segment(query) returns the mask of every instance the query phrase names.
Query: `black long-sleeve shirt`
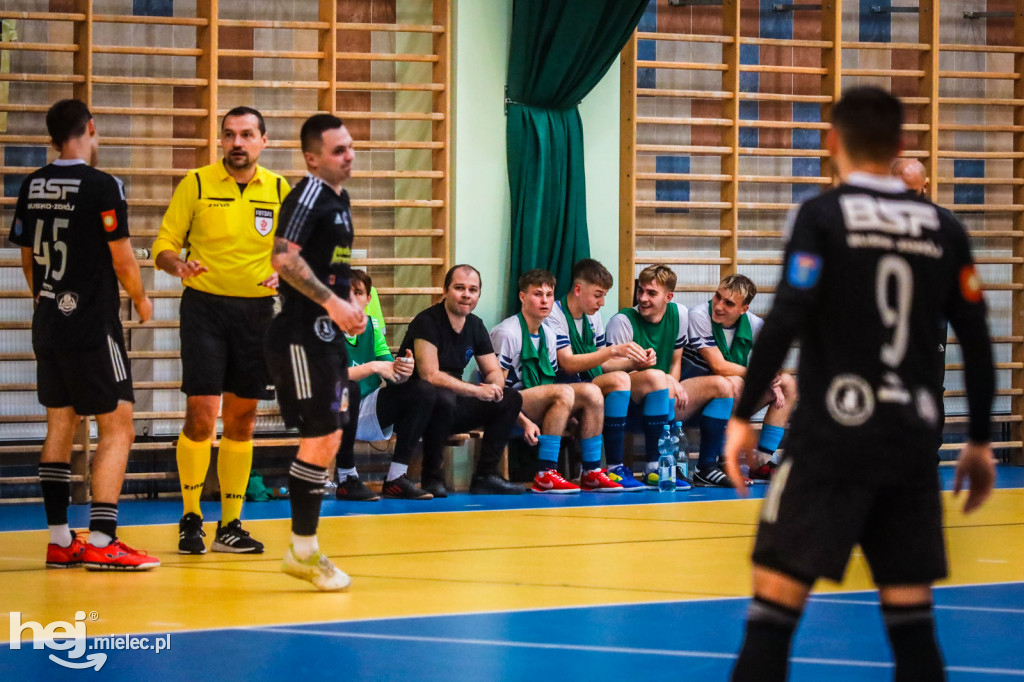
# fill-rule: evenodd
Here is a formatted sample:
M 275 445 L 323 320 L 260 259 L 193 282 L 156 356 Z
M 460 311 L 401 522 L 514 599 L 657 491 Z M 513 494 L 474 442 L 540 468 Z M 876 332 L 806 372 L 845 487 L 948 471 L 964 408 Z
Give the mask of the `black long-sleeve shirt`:
M 942 386 L 933 366 L 943 318 L 948 319 L 961 343 L 970 416 L 968 437 L 977 442 L 988 442 L 994 375 L 986 311 L 965 230 L 951 214 L 906 191 L 900 182 L 864 174 L 852 174 L 848 183 L 804 203 L 796 214 L 774 303 L 752 352 L 744 390 L 734 414 L 749 420 L 794 341 L 799 339 L 798 406 L 792 417 L 790 450 L 822 466 L 859 456 L 858 476 L 874 465 L 883 466 L 882 476 L 933 465 Z

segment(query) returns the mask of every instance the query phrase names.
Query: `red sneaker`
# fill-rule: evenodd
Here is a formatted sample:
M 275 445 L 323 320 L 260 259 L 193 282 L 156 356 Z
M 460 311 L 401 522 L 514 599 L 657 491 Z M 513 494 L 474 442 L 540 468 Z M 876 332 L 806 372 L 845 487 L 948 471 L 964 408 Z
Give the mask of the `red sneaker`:
M 538 473 L 535 477 L 531 490 L 535 493 L 546 494 L 571 494 L 580 492 L 580 487 L 567 481 L 555 470 L 551 469 Z
M 83 560 L 87 570 L 145 571 L 160 566 L 160 560 L 144 551 L 138 551 L 129 547 L 119 540 L 115 539 L 108 547 L 98 548 L 91 544 L 86 543 L 84 547 Z
M 580 489 L 585 492 L 610 493 L 623 492 L 623 486 L 619 483 L 610 479 L 604 470 L 598 470 L 594 471 L 584 471 L 580 480 Z
M 750 471 L 749 474 L 749 478 L 758 481 L 769 481 L 771 480 L 778 465 L 773 462 L 769 461 L 759 467 Z
M 85 544 L 77 535 L 75 531 L 71 531 L 72 537 L 72 541 L 68 547 L 62 547 L 53 543 L 47 544 L 46 566 L 49 568 L 67 568 L 79 566 L 83 563 L 83 555 Z

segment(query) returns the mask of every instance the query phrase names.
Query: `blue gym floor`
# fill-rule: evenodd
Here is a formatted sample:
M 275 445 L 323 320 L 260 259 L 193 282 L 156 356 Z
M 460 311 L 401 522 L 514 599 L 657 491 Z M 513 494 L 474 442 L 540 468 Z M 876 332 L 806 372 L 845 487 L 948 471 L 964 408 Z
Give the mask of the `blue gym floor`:
M 290 624 L 263 624 L 281 622 L 274 611 L 250 627 L 204 629 L 200 621 L 192 628 L 171 631 L 171 648 L 157 655 L 150 651 L 109 651 L 101 671 L 64 669 L 47 658 L 54 650 L 11 649 L 5 626 L 0 624 L 0 666 L 4 679 L 81 679 L 91 676 L 122 679 L 308 679 L 316 677 L 344 680 L 622 680 L 644 679 L 726 680 L 741 641 L 747 597 L 723 597 L 566 607 L 465 611 L 414 617 L 327 620 L 289 615 Z M 1010 564 L 1006 580 L 973 585 L 949 585 L 936 588 L 936 616 L 950 681 L 1024 678 L 1024 575 L 1019 573 L 1024 515 L 1024 469 L 1000 467 L 997 486 L 1011 496 L 1003 519 L 986 519 L 982 526 L 1016 526 L 1010 561 L 972 557 L 972 561 Z M 817 592 L 807 609 L 792 650 L 791 680 L 798 681 L 890 680 L 892 667 L 874 591 Z M 619 505 L 671 505 L 683 516 L 689 503 L 736 504 L 732 491 L 697 489 L 688 493 L 591 495 L 557 498 L 528 495 L 513 497 L 457 495 L 430 503 L 387 500 L 370 504 L 324 502 L 323 517 L 449 512 L 550 510 L 598 507 L 608 509 L 612 520 Z M 134 526 L 166 524 L 180 513 L 179 502 L 128 502 L 121 504 L 121 518 Z M 41 505 L 0 506 L 0 534 L 41 528 Z M 246 519 L 286 519 L 287 501 L 246 505 Z M 687 592 L 688 575 L 665 564 L 650 573 L 668 589 Z M 0 617 L 6 618 L 12 596 L 0 587 Z M 86 526 L 86 508 L 74 507 L 71 525 Z M 103 594 L 80 595 L 83 609 L 103 602 Z M 259 577 L 253 572 L 250 600 L 261 600 Z M 725 570 L 748 577 L 750 565 L 738 562 Z M 174 570 L 167 562 L 178 557 L 162 554 L 166 564 L 151 575 Z M 200 584 L 191 593 L 198 603 L 207 598 Z M 942 469 L 945 487 L 951 488 L 952 470 Z M 463 588 L 469 592 L 480 588 L 467 580 Z M 123 634 L 143 637 L 147 631 L 131 631 Z M 360 548 L 348 547 L 346 556 L 354 556 Z M 44 582 L 53 572 L 37 571 Z M 628 551 L 645 552 L 642 542 Z M 763 495 L 765 486 L 757 486 L 753 495 Z M 629 584 L 630 574 L 614 578 Z M 416 598 L 403 591 L 396 599 Z M 352 591 L 361 589 L 358 577 Z

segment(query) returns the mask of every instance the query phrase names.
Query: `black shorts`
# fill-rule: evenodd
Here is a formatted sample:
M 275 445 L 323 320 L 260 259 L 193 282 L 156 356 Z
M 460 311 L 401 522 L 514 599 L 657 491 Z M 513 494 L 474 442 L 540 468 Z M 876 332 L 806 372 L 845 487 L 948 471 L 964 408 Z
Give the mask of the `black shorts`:
M 80 350 L 76 349 L 35 349 L 37 364 L 37 386 L 39 402 L 47 408 L 72 407 L 78 415 L 98 415 L 113 412 L 121 401 L 134 403 L 130 362 L 127 356 L 122 334 L 118 330 L 109 332 L 105 345 L 96 348 Z
M 289 333 L 276 333 L 272 326 L 265 340 L 266 362 L 277 389 L 277 398 L 285 425 L 289 428 L 297 428 L 301 437 L 312 438 L 328 435 L 344 427 L 348 418 L 348 401 L 347 354 L 343 348 L 319 343 L 302 343 Z
M 189 396 L 220 395 L 227 391 L 241 398 L 256 399 L 269 399 L 273 397 L 273 386 L 266 368 L 263 351 L 263 338 L 273 315 L 274 297 L 251 298 L 219 296 L 185 287 L 182 295 L 180 309 L 180 331 L 182 371 L 182 392 Z
M 791 454 L 776 471 L 763 505 L 753 556 L 753 563 L 782 572 L 810 586 L 819 576 L 841 581 L 853 546 L 860 545 L 877 585 L 912 585 L 929 584 L 947 576 L 947 568 L 942 527 L 942 511 L 937 473 L 894 483 L 858 482 L 856 474 L 840 477 L 825 477 L 809 472 Z

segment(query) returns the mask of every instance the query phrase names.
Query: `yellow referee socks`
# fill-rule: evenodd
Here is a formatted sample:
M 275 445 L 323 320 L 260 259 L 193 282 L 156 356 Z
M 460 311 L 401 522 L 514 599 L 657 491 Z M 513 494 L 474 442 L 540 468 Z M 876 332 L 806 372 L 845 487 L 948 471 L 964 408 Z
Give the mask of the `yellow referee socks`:
M 222 524 L 225 525 L 240 518 L 242 508 L 251 470 L 253 455 L 253 440 L 235 441 L 222 436 L 220 442 L 217 466 L 221 492 L 222 510 Z
M 203 485 L 211 459 L 211 440 L 192 441 L 181 432 L 178 439 L 176 451 L 177 463 L 181 487 L 185 514 L 192 513 L 201 516 L 200 501 Z

